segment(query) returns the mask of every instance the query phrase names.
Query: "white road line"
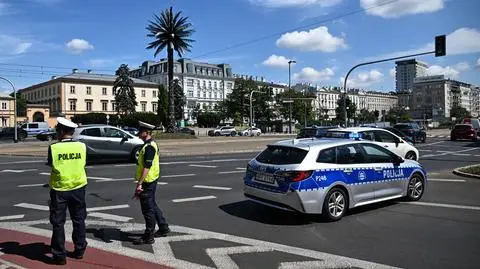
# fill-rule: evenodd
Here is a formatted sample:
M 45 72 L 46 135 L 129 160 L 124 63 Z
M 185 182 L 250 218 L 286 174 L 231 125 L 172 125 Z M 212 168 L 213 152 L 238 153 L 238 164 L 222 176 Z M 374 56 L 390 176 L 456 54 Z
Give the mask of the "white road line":
M 50 173 L 44 172 L 40 173 L 39 174 L 39 175 L 43 175 L 50 176 Z
M 22 164 L 35 163 L 46 163 L 46 161 L 44 160 L 34 160 L 30 161 L 22 161 L 10 162 L 6 162 L 0 163 L 0 165 L 18 164 Z
M 466 182 L 466 180 L 460 179 L 427 179 L 427 181 L 443 182 Z
M 408 202 L 407 204 L 417 205 L 422 206 L 441 207 L 446 208 L 463 209 L 468 210 L 476 210 L 480 211 L 480 207 L 478 206 L 471 206 L 461 205 L 447 204 L 437 203 L 419 202 Z
M 238 171 L 228 171 L 218 172 L 218 174 L 228 174 L 241 173 L 246 173 L 243 171 L 236 170 Z
M 437 141 L 439 142 L 430 143 L 417 146 L 417 148 L 421 148 L 426 146 L 439 144 L 444 143 L 446 142 L 444 141 Z
M 166 185 L 169 183 L 165 182 L 157 182 L 158 185 Z
M 94 217 L 108 220 L 112 220 L 122 222 L 127 222 L 134 218 L 110 214 L 95 212 L 96 213 L 91 213 L 87 215 L 90 217 Z
M 192 160 L 186 161 L 168 162 L 161 162 L 160 165 L 164 165 L 181 164 L 189 164 L 193 162 L 196 163 L 206 163 L 225 162 L 230 162 L 243 161 L 247 161 L 251 159 L 220 159 L 218 160 L 210 160 L 200 161 Z
M 26 203 L 20 203 L 13 206 L 19 207 L 31 209 L 43 211 L 49 211 L 49 206 L 41 205 Z
M 454 153 L 451 155 L 456 156 L 471 156 L 472 154 L 457 153 Z
M 246 170 L 246 168 L 242 167 L 238 167 L 234 169 L 242 170 Z
M 432 154 L 425 154 L 427 155 L 423 155 L 422 158 L 427 158 L 436 156 L 438 155 Z
M 118 164 L 113 166 L 117 167 L 125 167 L 136 166 L 136 164 Z
M 203 196 L 201 197 L 195 197 L 189 198 L 175 199 L 171 201 L 175 203 L 184 202 L 195 201 L 211 199 L 215 199 L 217 197 L 213 196 Z
M 0 221 L 9 220 L 15 219 L 19 219 L 24 218 L 24 215 L 12 215 L 8 216 L 0 216 Z
M 212 186 L 198 185 L 194 185 L 193 188 L 211 189 L 214 190 L 230 190 L 233 188 L 225 187 Z
M 113 180 L 113 178 L 100 177 L 96 177 L 88 176 L 88 179 L 95 180 Z
M 189 177 L 197 175 L 195 174 L 179 174 L 177 175 L 165 175 L 160 177 L 163 178 L 168 178 L 183 177 Z
M 420 149 L 419 150 L 419 151 L 424 152 L 431 152 L 434 150 Z
M 39 184 L 32 184 L 18 185 L 17 187 L 21 188 L 28 187 L 40 187 L 45 185 L 47 183 L 41 183 Z
M 27 172 L 36 171 L 39 169 L 32 169 L 16 170 L 7 169 L 0 171 L 0 172 L 9 173 L 20 173 Z
M 128 178 L 118 179 L 107 178 L 103 178 L 105 179 L 99 179 L 94 182 L 100 183 L 103 182 L 107 182 L 124 181 L 136 181 L 132 178 Z M 90 180 L 90 177 L 89 178 Z
M 91 212 L 100 211 L 109 210 L 118 209 L 129 208 L 129 206 L 128 204 L 124 204 L 122 205 L 107 206 L 101 207 L 97 207 L 87 208 L 87 212 Z
M 191 167 L 207 168 L 217 168 L 217 166 L 209 165 L 205 165 L 193 164 L 188 165 Z

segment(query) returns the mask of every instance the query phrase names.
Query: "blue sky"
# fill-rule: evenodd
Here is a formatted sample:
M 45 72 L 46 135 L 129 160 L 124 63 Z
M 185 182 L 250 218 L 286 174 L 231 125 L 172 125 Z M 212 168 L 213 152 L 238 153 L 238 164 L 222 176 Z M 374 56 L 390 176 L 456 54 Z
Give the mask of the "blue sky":
M 323 85 L 340 85 L 342 78 L 350 67 L 362 61 L 431 50 L 435 35 L 447 34 L 447 56 L 439 58 L 428 56 L 420 58 L 432 66 L 428 69 L 430 74 L 445 74 L 450 77 L 473 84 L 480 84 L 480 21 L 477 16 L 480 9 L 480 1 L 476 0 L 205 0 L 144 0 L 140 1 L 56 0 L 0 0 L 0 75 L 9 78 L 20 88 L 49 79 L 52 74 L 60 75 L 68 73 L 72 67 L 84 70 L 90 68 L 102 73 L 113 72 L 123 62 L 134 68 L 146 60 L 153 60 L 153 51 L 144 49 L 149 41 L 145 28 L 154 13 L 159 13 L 170 5 L 190 17 L 195 29 L 193 50 L 184 57 L 216 63 L 230 63 L 235 73 L 262 76 L 273 82 L 288 83 L 288 58 L 298 61 L 292 68 L 292 80 Z M 385 63 L 360 68 L 349 77 L 350 86 L 387 91 L 394 90 L 394 80 L 392 76 L 393 63 Z M 228 47 L 260 38 L 264 39 L 228 50 L 218 51 Z M 0 83 L 0 91 L 8 89 L 7 85 Z M 44 66 L 44 68 L 21 66 L 22 65 Z

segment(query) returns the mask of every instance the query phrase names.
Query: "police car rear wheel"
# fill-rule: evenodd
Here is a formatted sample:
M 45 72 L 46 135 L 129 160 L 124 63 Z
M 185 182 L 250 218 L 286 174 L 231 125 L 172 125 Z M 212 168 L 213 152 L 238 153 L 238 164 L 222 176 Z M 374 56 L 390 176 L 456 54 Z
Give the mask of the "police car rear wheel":
M 410 180 L 408 186 L 407 195 L 407 199 L 410 201 L 416 201 L 420 200 L 424 192 L 424 181 L 422 177 L 418 175 L 414 175 Z
M 324 202 L 323 209 L 324 216 L 327 221 L 336 221 L 342 218 L 345 214 L 347 207 L 347 196 L 344 190 L 338 188 L 334 188 L 329 191 Z

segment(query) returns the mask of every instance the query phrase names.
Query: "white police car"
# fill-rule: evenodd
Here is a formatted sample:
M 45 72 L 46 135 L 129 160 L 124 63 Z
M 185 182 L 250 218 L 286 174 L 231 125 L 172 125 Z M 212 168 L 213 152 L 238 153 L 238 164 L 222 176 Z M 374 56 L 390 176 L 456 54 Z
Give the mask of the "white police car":
M 350 128 L 342 128 L 332 129 L 327 132 L 326 137 L 337 138 L 349 138 L 350 134 L 356 135 L 358 134 L 362 139 L 369 140 L 381 146 L 386 148 L 396 154 L 407 159 L 419 161 L 419 151 L 410 143 L 402 139 L 402 138 L 387 130 L 379 128 L 365 127 L 352 127 Z
M 338 220 L 343 217 L 348 209 L 377 202 L 404 197 L 411 201 L 420 200 L 425 190 L 427 176 L 425 171 L 416 161 L 403 159 L 385 148 L 369 141 L 325 138 L 319 139 L 306 138 L 282 141 L 270 145 L 253 159 L 248 162 L 246 173 L 244 177 L 244 195 L 248 198 L 259 203 L 282 209 L 291 210 L 309 214 L 323 214 L 326 219 L 332 221 Z

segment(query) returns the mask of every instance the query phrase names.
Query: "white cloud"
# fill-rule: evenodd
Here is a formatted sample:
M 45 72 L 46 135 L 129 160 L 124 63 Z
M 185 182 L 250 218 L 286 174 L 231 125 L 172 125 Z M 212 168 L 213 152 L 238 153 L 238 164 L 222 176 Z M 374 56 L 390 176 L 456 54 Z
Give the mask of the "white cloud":
M 0 55 L 14 55 L 23 54 L 27 52 L 32 45 L 32 43 L 26 41 L 12 36 L 0 34 Z
M 476 62 L 476 68 L 480 69 L 480 58 L 478 58 Z
M 377 83 L 383 81 L 384 74 L 379 71 L 375 69 L 373 69 L 367 72 L 361 72 L 354 76 L 350 77 L 349 78 L 347 82 L 347 87 L 365 88 Z M 344 81 L 344 77 L 341 77 L 340 81 L 343 86 Z
M 0 2 L 0 15 L 4 15 L 8 13 L 7 10 L 7 9 L 9 6 L 5 3 Z
M 366 13 L 371 15 L 378 16 L 385 18 L 396 18 L 407 15 L 425 13 L 429 13 L 438 11 L 444 8 L 444 4 L 445 0 L 407 0 L 393 1 L 387 2 L 383 0 L 360 0 L 361 7 L 365 9 Z
M 83 39 L 73 39 L 66 44 L 66 45 L 69 50 L 73 53 L 77 54 L 81 53 L 86 50 L 93 50 L 94 48 L 89 42 Z
M 469 70 L 470 68 L 470 67 L 469 63 L 464 61 L 465 62 L 460 62 L 455 65 L 454 68 L 462 72 L 465 71 Z
M 315 51 L 330 52 L 334 52 L 341 48 L 347 48 L 344 38 L 344 36 L 340 37 L 332 36 L 328 31 L 328 27 L 323 26 L 307 31 L 302 31 L 300 32 L 296 31 L 288 33 L 283 34 L 276 42 L 277 47 L 295 49 L 301 51 Z
M 274 54 L 270 56 L 267 59 L 262 62 L 262 64 L 267 66 L 281 68 L 288 68 L 288 62 L 292 59 L 287 58 L 284 56 L 279 56 Z
M 249 0 L 252 4 L 265 7 L 272 8 L 296 7 L 301 7 L 314 5 L 318 5 L 322 7 L 328 7 L 333 6 L 338 4 L 343 1 L 341 0 Z
M 448 78 L 455 79 L 453 78 L 457 78 L 460 73 L 460 71 L 450 66 L 443 67 L 438 65 L 431 65 L 427 70 L 427 74 L 430 75 L 443 75 Z
M 319 71 L 318 71 L 313 68 L 309 67 L 305 67 L 301 71 L 301 72 L 293 74 L 293 79 L 298 81 L 307 82 L 318 82 L 322 81 L 329 80 L 334 76 L 334 71 L 330 68 L 326 68 Z
M 393 78 L 397 77 L 396 76 L 396 69 L 395 68 L 391 68 L 389 71 L 389 75 Z

